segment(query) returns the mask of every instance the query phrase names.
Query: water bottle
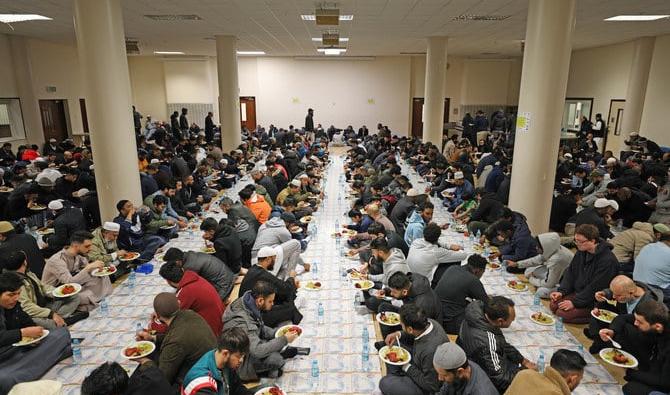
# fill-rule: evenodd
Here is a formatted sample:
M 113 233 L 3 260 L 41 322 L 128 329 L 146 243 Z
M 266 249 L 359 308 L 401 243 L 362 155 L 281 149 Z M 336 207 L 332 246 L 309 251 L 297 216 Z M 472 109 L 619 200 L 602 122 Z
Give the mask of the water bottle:
M 533 304 L 533 308 L 535 311 L 539 311 L 540 310 L 541 302 L 540 297 L 538 293 L 537 292 L 534 296 Z
M 357 308 L 361 303 L 361 293 L 358 291 L 356 291 L 354 299 L 354 308 Z
M 476 239 L 479 240 L 480 240 L 481 236 L 481 230 L 479 229 L 477 229 L 476 235 Z
M 83 358 L 80 346 L 80 339 L 76 338 L 73 338 L 71 343 L 72 355 L 74 363 L 78 364 L 81 363 Z
M 368 345 L 369 343 L 369 332 L 367 327 L 364 327 L 362 333 L 362 344 L 364 345 Z
M 127 283 L 128 287 L 132 290 L 135 286 L 136 280 L 136 274 L 134 270 L 132 268 L 128 276 Z
M 100 305 L 99 307 L 100 311 L 100 315 L 104 317 L 108 316 L 109 312 L 109 306 L 107 301 L 106 298 L 104 298 L 100 301 Z
M 619 232 L 623 231 L 623 220 L 621 219 L 620 218 L 617 222 L 617 229 Z
M 138 321 L 135 326 L 135 332 L 137 335 L 141 332 L 144 331 L 144 327 L 142 323 Z
M 317 260 L 313 261 L 311 269 L 312 275 L 313 280 L 319 279 L 318 278 L 318 273 L 319 267 L 318 269 L 319 264 Z
M 311 383 L 312 391 L 318 391 L 319 385 L 319 370 L 318 361 L 316 360 L 312 360 L 311 367 Z
M 317 321 L 319 325 L 324 324 L 324 309 L 322 301 L 321 303 L 320 301 L 318 305 L 317 316 Z
M 584 356 L 584 346 L 581 344 L 580 343 L 577 347 L 577 351 L 583 358 Z
M 345 266 L 341 263 L 340 262 L 339 270 L 340 274 L 340 278 L 343 283 L 346 283 L 348 277 L 347 272 Z
M 556 317 L 555 324 L 555 335 L 558 337 L 562 337 L 564 329 L 563 323 L 563 319 L 560 317 Z
M 338 218 L 337 220 L 336 218 L 335 225 L 336 231 L 338 231 L 339 233 L 340 225 Z
M 338 250 L 340 249 L 341 245 L 341 240 L 339 236 L 337 237 L 336 238 L 336 246 Z
M 537 361 L 537 370 L 539 373 L 543 373 L 545 369 L 545 357 L 544 350 L 540 350 L 540 354 Z
M 365 371 L 369 371 L 369 345 L 368 343 L 364 343 L 363 345 L 361 361 L 362 365 L 362 370 Z

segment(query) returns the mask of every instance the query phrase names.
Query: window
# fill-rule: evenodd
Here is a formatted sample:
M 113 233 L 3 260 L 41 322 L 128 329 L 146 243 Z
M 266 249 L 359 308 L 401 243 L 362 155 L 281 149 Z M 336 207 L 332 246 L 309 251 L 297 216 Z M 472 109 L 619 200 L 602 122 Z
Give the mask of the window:
M 21 139 L 25 139 L 25 132 L 20 101 L 18 98 L 0 98 L 0 141 L 7 141 Z
M 562 132 L 577 132 L 580 130 L 581 120 L 582 116 L 589 120 L 591 119 L 591 114 L 593 102 L 593 98 L 566 98 L 562 123 Z

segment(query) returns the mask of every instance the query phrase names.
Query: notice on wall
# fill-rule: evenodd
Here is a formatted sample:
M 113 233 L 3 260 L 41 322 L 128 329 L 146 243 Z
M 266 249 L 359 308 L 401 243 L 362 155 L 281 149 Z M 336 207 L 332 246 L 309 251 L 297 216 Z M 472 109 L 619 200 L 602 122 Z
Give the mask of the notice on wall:
M 531 125 L 532 119 L 531 113 L 529 112 L 521 112 L 520 114 L 519 112 L 516 122 L 516 133 L 527 133 L 529 130 Z

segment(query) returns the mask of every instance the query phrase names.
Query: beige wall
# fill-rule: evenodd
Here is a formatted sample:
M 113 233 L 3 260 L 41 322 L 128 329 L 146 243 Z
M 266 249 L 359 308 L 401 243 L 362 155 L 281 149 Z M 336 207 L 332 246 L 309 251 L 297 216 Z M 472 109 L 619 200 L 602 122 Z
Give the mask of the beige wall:
M 640 128 L 643 136 L 646 136 L 660 145 L 670 146 L 670 131 L 668 125 L 668 111 L 670 108 L 670 35 L 656 37 L 654 52 L 646 94 L 641 124 Z
M 0 56 L 0 98 L 11 98 L 18 97 L 18 90 L 14 78 L 14 74 L 12 62 L 10 56 Z M 5 54 L 10 54 L 10 49 L 9 40 L 7 35 L 0 35 L 0 53 Z
M 154 120 L 168 120 L 167 108 L 166 105 L 167 101 L 165 87 L 165 75 L 161 59 L 156 57 L 142 56 L 128 56 L 128 62 L 129 66 L 132 95 L 132 102 L 143 115 L 151 115 Z

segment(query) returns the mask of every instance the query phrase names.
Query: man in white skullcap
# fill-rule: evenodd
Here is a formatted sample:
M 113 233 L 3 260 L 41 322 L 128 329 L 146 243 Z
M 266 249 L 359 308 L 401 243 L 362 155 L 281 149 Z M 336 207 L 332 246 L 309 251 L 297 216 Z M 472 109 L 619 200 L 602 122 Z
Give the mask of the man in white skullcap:
M 54 217 L 53 222 L 54 233 L 44 241 L 48 244 L 47 257 L 66 246 L 70 238 L 76 231 L 87 230 L 86 220 L 81 210 L 70 207 L 65 207 L 61 199 L 49 201 L 48 209 L 52 211 Z
M 116 240 L 117 240 L 120 230 L 120 225 L 115 222 L 106 222 L 101 226 L 93 231 L 93 237 L 91 249 L 87 255 L 88 261 L 101 261 L 107 264 L 109 264 L 117 260 L 119 256 L 123 256 L 126 252 L 125 250 L 119 250 Z
M 433 366 L 438 376 L 438 380 L 444 384 L 439 393 L 444 394 L 481 395 L 496 395 L 499 393 L 483 370 L 474 362 L 469 360 L 461 347 L 455 343 L 447 342 L 437 347 L 433 359 Z
M 445 195 L 445 198 L 442 204 L 447 207 L 449 211 L 453 211 L 461 204 L 466 200 L 471 199 L 474 195 L 474 188 L 472 184 L 464 176 L 463 171 L 456 171 L 454 174 L 454 178 L 452 182 L 456 187 L 453 193 Z

